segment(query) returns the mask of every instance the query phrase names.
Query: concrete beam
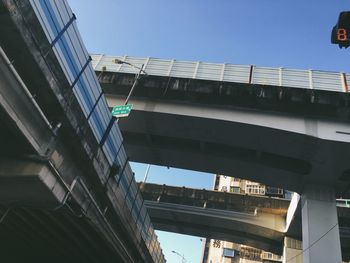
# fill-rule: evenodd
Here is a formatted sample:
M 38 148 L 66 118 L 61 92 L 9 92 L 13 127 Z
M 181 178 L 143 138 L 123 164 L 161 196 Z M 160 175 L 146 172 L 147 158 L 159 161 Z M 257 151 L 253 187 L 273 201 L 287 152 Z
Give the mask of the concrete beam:
M 26 145 L 27 148 L 32 148 L 34 152 L 44 155 L 52 141 L 54 135 L 51 129 L 52 128 L 45 116 L 37 104 L 24 83 L 12 65 L 1 47 L 0 48 L 0 108 L 8 120 L 6 124 L 7 127 L 2 129 L 11 129 L 13 133 L 20 132 L 29 144 Z M 13 142 L 15 146 L 17 142 Z
M 193 104 L 184 102 L 143 98 L 135 98 L 129 102 L 134 105 L 134 110 L 127 119 L 120 121 L 120 125 L 125 141 L 127 152 L 132 161 L 142 162 L 229 175 L 238 175 L 243 178 L 298 192 L 302 191 L 303 185 L 317 180 L 320 184 L 333 185 L 336 189 L 339 196 L 346 196 L 348 178 L 344 175 L 350 167 L 345 157 L 350 153 L 350 138 L 347 134 L 342 132 L 349 128 L 348 124 L 320 119 L 310 119 L 299 116 L 293 116 L 275 112 L 260 111 L 214 105 Z M 106 95 L 110 105 L 118 105 L 123 98 L 114 95 Z
M 150 201 L 145 201 L 148 210 L 152 221 L 156 229 L 160 230 L 193 235 L 239 243 L 248 245 L 278 254 L 282 254 L 283 232 L 285 224 L 284 217 L 265 213 L 246 213 L 205 208 L 199 208 L 191 206 Z
M 225 211 L 247 212 L 250 213 L 258 212 L 267 213 L 275 215 L 286 216 L 290 201 L 286 199 L 263 196 L 257 196 L 225 192 L 191 188 L 162 185 L 147 183 L 140 183 L 139 186 L 142 196 L 144 200 L 166 203 L 178 204 L 201 208 L 207 208 Z
M 53 172 L 47 164 L 32 161 L 24 160 L 7 159 L 1 158 L 0 161 L 0 203 L 3 205 L 28 206 L 44 207 L 48 209 L 58 207 L 64 200 L 68 192 L 68 191 L 63 184 Z
M 133 97 L 130 101 L 133 106 L 133 110 L 157 113 L 161 113 L 173 115 L 190 116 L 201 118 L 217 120 L 256 126 L 285 131 L 309 136 L 321 139 L 344 142 L 350 142 L 350 136 L 346 134 L 350 126 L 344 122 L 331 121 L 322 119 L 309 118 L 270 111 L 261 111 L 229 107 L 220 107 L 220 105 L 200 105 L 176 101 L 163 101 Z M 108 104 L 112 107 L 112 105 L 120 105 L 125 98 L 120 96 L 111 94 L 106 95 Z

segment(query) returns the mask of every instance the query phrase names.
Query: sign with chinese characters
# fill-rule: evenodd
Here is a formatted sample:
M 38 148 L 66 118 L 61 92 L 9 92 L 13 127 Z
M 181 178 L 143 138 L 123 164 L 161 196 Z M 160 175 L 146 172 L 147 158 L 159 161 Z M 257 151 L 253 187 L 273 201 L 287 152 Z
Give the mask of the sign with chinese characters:
M 132 109 L 133 105 L 131 104 L 126 104 L 128 105 L 117 106 L 113 107 L 112 111 L 111 112 L 113 116 L 118 118 L 121 117 L 127 117 L 130 113 Z

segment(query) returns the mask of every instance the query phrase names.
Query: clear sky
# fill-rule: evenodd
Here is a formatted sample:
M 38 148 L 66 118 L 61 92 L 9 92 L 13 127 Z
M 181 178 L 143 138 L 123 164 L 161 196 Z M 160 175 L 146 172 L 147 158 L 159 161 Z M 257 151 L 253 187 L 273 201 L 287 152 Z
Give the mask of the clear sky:
M 113 55 L 124 55 L 172 59 L 241 64 L 252 64 L 262 66 L 314 69 L 349 72 L 350 59 L 349 50 L 341 49 L 330 43 L 330 34 L 340 11 L 350 10 L 350 0 L 182 0 L 98 0 L 68 0 L 77 18 L 78 25 L 86 46 L 91 53 L 101 53 Z M 176 169 L 152 166 L 148 181 L 171 185 L 189 186 L 199 188 L 212 188 L 212 175 Z M 158 232 L 162 247 L 169 263 L 181 262 L 181 258 L 171 253 L 172 249 L 184 254 L 189 263 L 199 263 L 201 255 L 201 240 L 197 238 Z M 145 165 L 133 164 L 137 179 L 142 180 L 146 168 Z

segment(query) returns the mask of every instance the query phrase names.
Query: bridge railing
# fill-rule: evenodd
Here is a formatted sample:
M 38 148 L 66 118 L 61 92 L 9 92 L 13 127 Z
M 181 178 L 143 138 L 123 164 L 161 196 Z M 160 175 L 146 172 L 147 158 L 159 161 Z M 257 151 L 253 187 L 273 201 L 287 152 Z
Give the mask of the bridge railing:
M 333 72 L 314 70 L 306 70 L 283 68 L 260 67 L 252 65 L 242 65 L 199 62 L 183 61 L 165 59 L 133 57 L 129 56 L 113 56 L 93 54 L 92 61 L 93 68 L 97 71 L 102 71 L 124 73 L 136 74 L 138 70 L 126 64 L 116 64 L 112 61 L 118 59 L 137 66 L 145 65 L 144 68 L 147 74 L 157 76 L 216 81 L 249 84 L 276 86 L 307 89 L 321 90 L 337 92 L 348 92 L 347 80 L 350 76 L 350 74 L 338 72 Z
M 91 58 L 84 45 L 76 25 L 75 16 L 72 12 L 66 0 L 59 1 L 49 0 L 38 1 L 36 0 L 30 0 L 31 5 L 44 31 L 52 49 L 63 71 L 92 131 L 97 142 L 100 143 L 106 131 L 112 117 L 98 80 L 92 67 L 91 62 Z M 122 146 L 123 139 L 120 131 L 117 125 L 114 125 L 109 134 L 106 141 L 103 145 L 103 151 L 111 167 L 115 162 L 124 169 L 115 179 L 119 187 L 125 195 L 125 203 L 129 210 L 132 218 L 135 223 L 153 258 L 154 262 L 165 262 L 162 252 L 151 222 L 141 196 L 138 192 L 135 180 L 124 149 Z

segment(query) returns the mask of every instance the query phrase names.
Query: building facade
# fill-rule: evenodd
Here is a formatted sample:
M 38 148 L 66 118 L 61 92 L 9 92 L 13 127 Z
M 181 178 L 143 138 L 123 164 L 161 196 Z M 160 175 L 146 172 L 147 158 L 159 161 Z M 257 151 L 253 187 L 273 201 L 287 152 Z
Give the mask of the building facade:
M 284 190 L 280 188 L 275 187 L 267 186 L 263 184 L 251 181 L 238 178 L 221 175 L 215 175 L 214 190 L 219 191 L 236 193 L 254 195 L 272 196 L 276 197 L 285 198 L 289 198 L 290 192 Z
M 260 262 L 264 263 L 277 262 L 282 262 L 282 257 L 262 250 L 247 246 L 230 242 L 212 239 L 205 240 L 202 263 L 256 263 Z M 282 188 L 271 187 L 258 183 L 233 177 L 221 175 L 215 175 L 214 190 L 228 192 L 253 195 L 259 195 L 279 197 L 283 198 L 285 195 L 289 196 L 289 192 L 285 192 Z

